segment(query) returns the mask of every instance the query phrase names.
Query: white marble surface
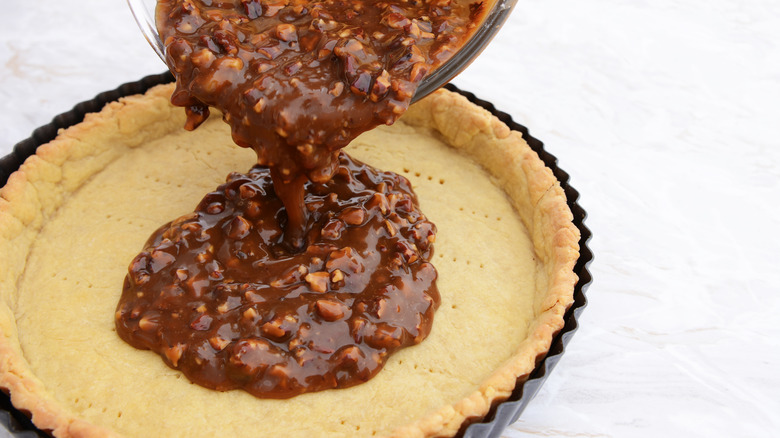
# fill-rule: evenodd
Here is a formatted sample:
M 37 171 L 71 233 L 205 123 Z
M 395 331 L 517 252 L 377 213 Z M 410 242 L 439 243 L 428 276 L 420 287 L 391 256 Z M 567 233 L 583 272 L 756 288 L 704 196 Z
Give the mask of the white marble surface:
M 591 246 L 597 258 L 591 267 L 595 281 L 588 293 L 590 304 L 565 356 L 521 419 L 505 432 L 505 436 L 778 436 L 780 429 L 780 200 L 780 3 L 774 0 L 638 0 L 631 2 L 612 0 L 519 0 L 519 5 L 493 45 L 454 83 L 491 102 L 530 128 L 571 175 L 594 234 Z M 57 114 L 99 92 L 165 69 L 138 32 L 124 2 L 117 0 L 38 0 L 23 2 L 2 1 L 0 17 L 0 155 Z

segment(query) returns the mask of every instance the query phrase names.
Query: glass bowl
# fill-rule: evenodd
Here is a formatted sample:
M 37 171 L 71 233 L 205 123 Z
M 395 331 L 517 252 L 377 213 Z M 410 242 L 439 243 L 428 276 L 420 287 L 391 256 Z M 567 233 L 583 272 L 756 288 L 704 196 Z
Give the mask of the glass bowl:
M 493 38 L 502 26 L 518 0 L 486 0 L 489 9 L 479 27 L 464 46 L 449 60 L 426 77 L 419 86 L 414 96 L 413 101 L 419 100 L 447 83 L 468 66 Z M 165 62 L 164 47 L 156 27 L 154 18 L 155 14 L 156 0 L 126 0 L 143 35 L 160 58 Z

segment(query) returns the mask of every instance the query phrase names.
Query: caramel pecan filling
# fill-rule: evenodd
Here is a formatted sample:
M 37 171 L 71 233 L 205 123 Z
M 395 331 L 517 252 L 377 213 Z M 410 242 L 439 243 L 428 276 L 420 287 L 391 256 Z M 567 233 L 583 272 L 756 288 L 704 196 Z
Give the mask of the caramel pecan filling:
M 436 271 L 429 262 L 435 227 L 421 214 L 408 181 L 396 174 L 375 170 L 338 152 L 358 135 L 382 123 L 391 124 L 406 110 L 416 89 L 427 73 L 451 57 L 474 27 L 483 4 L 436 0 L 319 0 L 159 0 L 157 13 L 158 25 L 177 84 L 171 102 L 187 109 L 186 129 L 194 129 L 209 116 L 209 105 L 222 110 L 236 144 L 256 150 L 258 166 L 245 175 L 232 174 L 225 185 L 205 197 L 195 212 L 159 229 L 150 239 L 145 250 L 132 262 L 116 316 L 119 335 L 132 345 L 157 351 L 167 363 L 203 386 L 223 390 L 240 387 L 258 396 L 283 398 L 309 391 L 356 385 L 377 373 L 394 350 L 422 341 L 430 331 L 439 296 L 435 285 Z
M 402 347 L 419 343 L 428 335 L 440 296 L 435 286 L 436 272 L 430 262 L 436 227 L 420 212 L 408 180 L 392 172 L 381 172 L 342 154 L 334 178 L 326 184 L 306 183 L 304 204 L 308 212 L 307 243 L 304 252 L 289 252 L 282 241 L 284 218 L 282 202 L 274 195 L 269 169 L 256 166 L 246 174 L 233 173 L 217 190 L 205 196 L 193 213 L 179 218 L 155 232 L 130 267 L 116 315 L 118 334 L 134 347 L 156 351 L 169 366 L 180 370 L 192 381 L 217 390 L 240 388 L 261 397 L 286 398 L 305 392 L 351 386 L 368 380 L 380 370 L 391 353 Z

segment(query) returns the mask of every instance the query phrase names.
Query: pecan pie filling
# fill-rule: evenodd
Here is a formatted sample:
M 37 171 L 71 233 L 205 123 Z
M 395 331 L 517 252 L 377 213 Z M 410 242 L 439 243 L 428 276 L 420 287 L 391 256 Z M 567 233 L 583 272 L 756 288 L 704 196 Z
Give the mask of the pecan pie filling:
M 356 136 L 380 124 L 391 124 L 406 110 L 420 81 L 455 52 L 474 28 L 483 3 L 461 4 L 450 0 L 322 1 L 271 0 L 161 0 L 158 4 L 158 25 L 165 42 L 168 64 L 178 80 L 171 101 L 187 111 L 186 129 L 194 129 L 208 117 L 210 105 L 222 110 L 236 144 L 256 150 L 258 164 L 245 174 L 231 173 L 224 184 L 204 198 L 193 212 L 165 225 L 150 237 L 144 251 L 132 261 L 116 314 L 117 333 L 130 345 L 157 352 L 169 366 L 181 370 L 192 382 L 218 390 L 241 388 L 259 397 L 285 398 L 306 392 L 357 385 L 376 374 L 395 350 L 419 343 L 429 334 L 439 300 L 435 270 L 430 262 L 436 227 L 421 213 L 409 181 L 395 173 L 378 171 L 339 152 Z
M 394 173 L 377 171 L 342 154 L 335 176 L 326 184 L 307 182 L 305 202 L 308 214 L 306 251 L 291 254 L 281 245 L 283 206 L 273 192 L 269 169 L 255 165 L 248 174 L 233 173 L 216 191 L 206 195 L 194 212 L 160 228 L 150 239 L 145 250 L 132 261 L 117 315 L 117 331 L 132 346 L 159 351 L 168 365 L 182 370 L 190 379 L 212 389 L 225 390 L 241 387 L 257 396 L 283 398 L 305 392 L 356 385 L 376 374 L 392 351 L 421 342 L 429 332 L 439 297 L 435 284 L 436 272 L 429 262 L 435 228 L 419 210 L 408 180 Z

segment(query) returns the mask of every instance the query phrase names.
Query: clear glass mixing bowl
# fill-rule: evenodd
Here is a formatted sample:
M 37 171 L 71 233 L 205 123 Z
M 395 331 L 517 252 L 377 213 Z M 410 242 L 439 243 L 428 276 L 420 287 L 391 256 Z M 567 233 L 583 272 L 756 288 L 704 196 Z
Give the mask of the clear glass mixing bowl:
M 468 66 L 493 38 L 499 30 L 518 0 L 487 0 L 489 10 L 480 26 L 467 43 L 448 61 L 426 77 L 420 85 L 413 98 L 413 102 L 434 91 L 448 82 Z M 164 47 L 156 28 L 154 19 L 155 15 L 156 0 L 126 0 L 144 36 L 157 54 L 163 61 L 165 60 Z

